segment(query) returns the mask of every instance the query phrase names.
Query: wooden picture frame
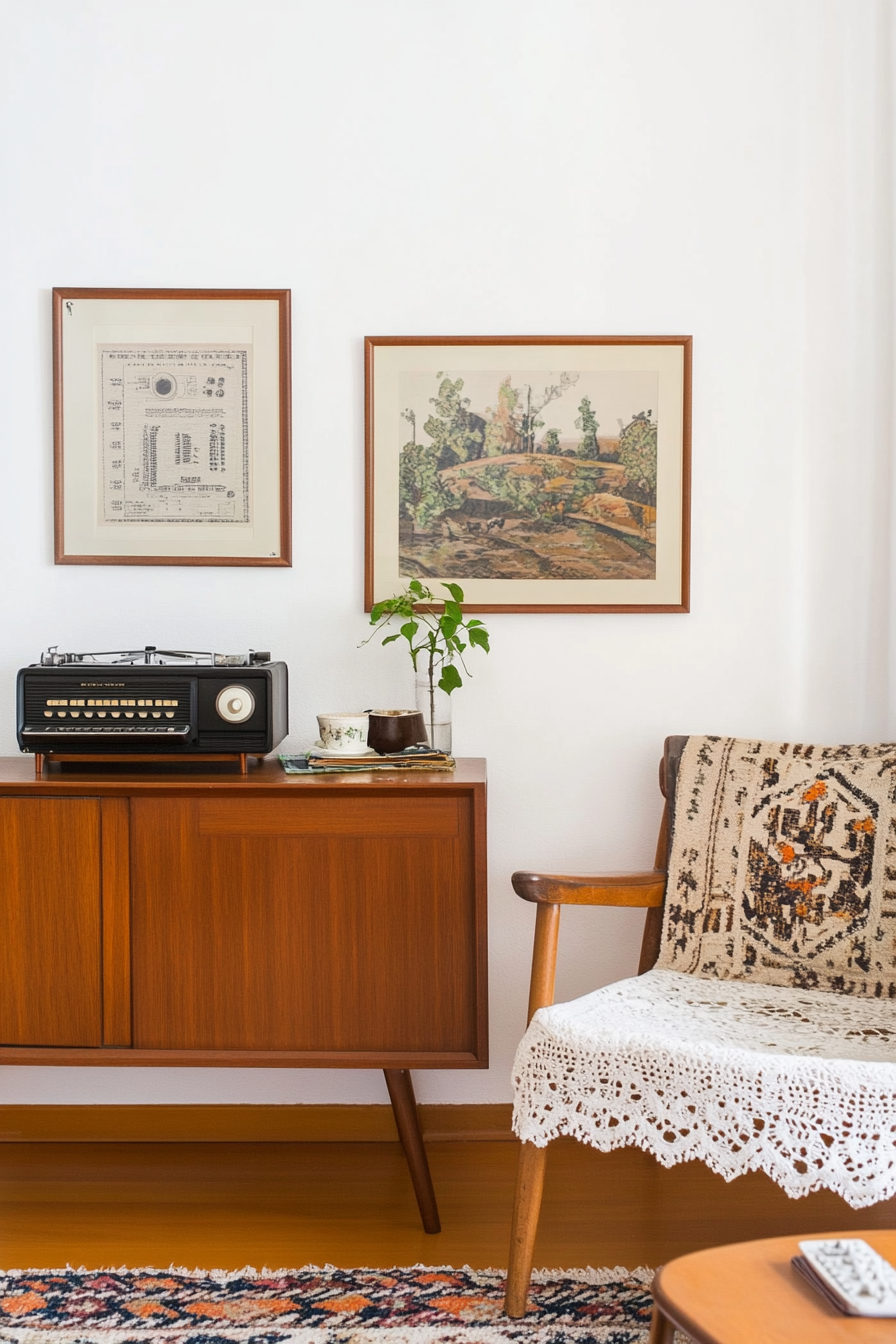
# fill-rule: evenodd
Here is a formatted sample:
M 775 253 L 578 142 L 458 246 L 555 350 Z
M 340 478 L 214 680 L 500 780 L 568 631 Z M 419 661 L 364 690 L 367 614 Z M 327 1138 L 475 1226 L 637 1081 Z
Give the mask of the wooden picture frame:
M 53 288 L 53 327 L 55 562 L 59 564 L 120 565 L 291 566 L 290 290 L 115 289 Z
M 479 612 L 688 612 L 692 337 L 686 336 L 367 337 L 365 341 L 365 444 L 366 448 L 365 609 L 400 590 L 415 576 L 437 591 L 441 582 L 458 583 L 465 592 L 464 610 Z

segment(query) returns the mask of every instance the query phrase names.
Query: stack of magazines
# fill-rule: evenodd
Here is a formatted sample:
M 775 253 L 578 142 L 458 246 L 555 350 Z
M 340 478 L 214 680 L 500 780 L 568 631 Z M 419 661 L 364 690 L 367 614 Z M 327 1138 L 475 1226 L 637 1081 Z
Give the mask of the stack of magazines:
M 336 759 L 332 754 L 316 755 L 312 748 L 308 753 L 296 755 L 280 755 L 279 759 L 286 773 L 307 775 L 381 772 L 386 771 L 452 771 L 455 767 L 455 760 L 450 755 L 423 747 L 410 747 L 401 752 L 389 754 L 366 753 L 355 755 L 347 754 Z

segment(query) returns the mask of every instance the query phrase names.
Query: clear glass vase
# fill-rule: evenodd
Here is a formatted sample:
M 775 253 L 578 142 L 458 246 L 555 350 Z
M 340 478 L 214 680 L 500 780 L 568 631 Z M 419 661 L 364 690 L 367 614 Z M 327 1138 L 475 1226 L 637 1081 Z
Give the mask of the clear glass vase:
M 416 709 L 423 714 L 427 736 L 432 749 L 450 754 L 452 747 L 452 715 L 451 696 L 437 685 L 442 670 L 438 665 L 433 671 L 432 681 L 427 667 L 418 669 L 416 677 Z

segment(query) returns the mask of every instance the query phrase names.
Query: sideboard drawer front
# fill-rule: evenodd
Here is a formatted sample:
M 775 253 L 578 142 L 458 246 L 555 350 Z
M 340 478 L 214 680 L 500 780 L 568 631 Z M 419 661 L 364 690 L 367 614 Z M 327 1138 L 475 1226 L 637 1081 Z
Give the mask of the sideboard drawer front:
M 139 1048 L 172 1049 L 475 1052 L 477 1048 L 479 942 L 471 796 L 408 795 L 339 797 L 141 799 L 132 801 L 132 876 L 134 1046 Z
M 3 1045 L 85 1046 L 102 1045 L 100 811 L 97 799 L 1 798 L 0 803 L 0 1040 Z
M 198 830 L 201 836 L 259 836 L 422 837 L 456 837 L 458 833 L 458 799 L 451 797 L 357 797 L 311 796 L 305 795 L 292 798 L 249 798 L 236 801 L 224 798 L 201 800 L 197 807 Z

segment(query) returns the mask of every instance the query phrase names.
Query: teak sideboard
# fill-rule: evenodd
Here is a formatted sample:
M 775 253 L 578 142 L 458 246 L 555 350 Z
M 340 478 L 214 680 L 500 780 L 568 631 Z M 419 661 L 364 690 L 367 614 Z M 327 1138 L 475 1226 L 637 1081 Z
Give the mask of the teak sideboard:
M 266 760 L 247 775 L 196 772 L 196 767 L 52 768 L 37 778 L 31 758 L 0 759 L 0 1064 L 356 1067 L 384 1069 L 405 1148 L 418 1142 L 409 1070 L 487 1067 L 486 810 L 484 761 L 461 759 L 455 772 L 301 778 L 286 775 L 275 758 Z

